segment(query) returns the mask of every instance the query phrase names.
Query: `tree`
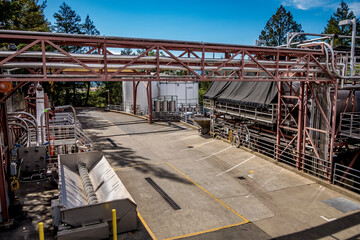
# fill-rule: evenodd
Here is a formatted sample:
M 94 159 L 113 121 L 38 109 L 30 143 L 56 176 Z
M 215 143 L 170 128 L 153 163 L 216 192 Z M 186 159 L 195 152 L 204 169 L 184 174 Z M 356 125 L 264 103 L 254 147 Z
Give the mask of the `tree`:
M 46 19 L 44 15 L 44 10 L 46 6 L 46 0 L 41 4 L 38 3 L 38 0 L 20 0 L 16 1 L 4 0 L 0 0 L 0 21 L 3 25 L 2 29 L 21 30 L 33 31 L 48 32 L 49 30 L 49 23 Z
M 59 11 L 53 15 L 55 19 L 55 23 L 52 28 L 55 32 L 61 33 L 80 34 L 82 33 L 81 28 L 82 30 L 81 18 L 72 8 L 64 2 L 61 6 Z M 75 106 L 77 105 L 77 88 L 83 88 L 85 83 L 80 82 L 76 82 L 68 83 L 64 83 L 56 83 L 54 88 L 65 88 L 66 93 L 65 94 L 65 103 L 68 104 L 70 103 L 70 88 L 73 92 L 72 99 L 72 105 Z M 77 46 L 60 46 L 67 52 L 74 53 L 82 51 L 82 48 Z
M 328 21 L 327 25 L 324 30 L 324 33 L 327 34 L 346 35 L 351 36 L 352 32 L 352 27 L 351 25 L 339 26 L 339 22 L 342 20 L 355 18 L 354 12 L 350 11 L 350 10 L 347 4 L 343 1 L 342 0 L 337 9 L 333 14 Z M 351 38 L 335 38 L 334 41 L 334 46 L 340 45 L 349 46 L 351 42 Z M 357 28 L 356 35 L 359 35 L 360 31 L 360 22 L 358 18 L 357 21 Z M 360 44 L 359 40 L 356 44 Z
M 123 55 L 135 55 L 135 54 L 132 50 L 131 48 L 124 48 L 123 51 L 122 49 L 120 54 Z
M 60 33 L 64 33 L 79 34 L 81 33 L 81 18 L 75 11 L 71 9 L 71 7 L 64 2 L 63 3 L 60 7 L 59 11 L 53 15 L 55 19 L 55 24 L 53 27 L 53 31 Z
M 82 24 L 82 32 L 87 35 L 99 35 L 100 33 L 96 28 L 93 21 L 90 18 L 88 14 L 85 20 L 84 24 Z M 87 85 L 87 91 L 85 99 L 85 101 L 84 105 L 86 106 L 88 105 L 89 95 L 90 97 L 90 92 L 91 82 L 88 82 Z
M 86 34 L 87 35 L 99 35 L 100 33 L 96 28 L 93 21 L 90 18 L 88 14 L 85 20 L 84 24 L 82 24 L 81 29 L 82 29 L 82 33 Z
M 290 11 L 288 11 L 281 5 L 277 10 L 275 14 L 269 19 L 264 28 L 259 36 L 259 40 L 265 40 L 267 46 L 277 46 L 281 45 L 286 44 L 287 38 L 287 32 L 303 32 L 301 24 L 299 24 L 294 20 L 293 16 Z M 301 36 L 295 38 L 294 41 L 298 41 L 305 40 L 305 36 L 301 35 Z

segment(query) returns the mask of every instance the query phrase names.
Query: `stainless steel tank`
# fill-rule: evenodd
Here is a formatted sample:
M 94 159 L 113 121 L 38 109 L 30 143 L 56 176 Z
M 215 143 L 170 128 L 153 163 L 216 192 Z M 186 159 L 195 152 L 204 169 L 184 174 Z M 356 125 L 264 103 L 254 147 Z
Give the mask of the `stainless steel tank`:
M 162 103 L 162 112 L 168 112 L 168 102 L 170 101 L 166 100 L 163 100 Z
M 154 102 L 154 106 L 155 112 L 160 112 L 161 110 L 161 101 L 159 100 L 155 100 Z
M 176 110 L 176 101 L 175 100 L 171 100 L 169 103 L 169 111 L 171 112 L 175 112 Z
M 189 105 L 187 108 L 187 112 L 193 112 L 193 108 Z
M 200 110 L 200 105 L 197 104 L 195 108 L 195 112 L 200 112 L 201 108 Z

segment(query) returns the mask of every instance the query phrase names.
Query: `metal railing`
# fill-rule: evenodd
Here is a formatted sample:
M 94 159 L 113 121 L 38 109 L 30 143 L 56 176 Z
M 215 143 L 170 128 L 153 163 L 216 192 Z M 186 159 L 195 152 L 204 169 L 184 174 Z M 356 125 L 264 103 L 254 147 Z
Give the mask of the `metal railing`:
M 341 135 L 353 138 L 360 139 L 360 112 L 348 112 L 344 113 L 341 113 L 340 118 L 340 133 Z
M 336 184 L 350 189 L 357 192 L 360 192 L 360 171 L 356 169 L 352 168 L 336 163 L 334 167 L 333 185 L 334 184 Z
M 124 111 L 124 106 L 122 105 L 111 105 L 110 103 L 109 108 L 109 109 L 113 110 Z

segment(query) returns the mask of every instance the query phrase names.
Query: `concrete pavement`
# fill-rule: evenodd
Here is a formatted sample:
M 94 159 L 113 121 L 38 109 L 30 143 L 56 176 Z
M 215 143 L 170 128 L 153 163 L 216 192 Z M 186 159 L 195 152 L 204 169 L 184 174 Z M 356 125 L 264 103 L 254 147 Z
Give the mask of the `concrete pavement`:
M 93 139 L 95 149 L 103 152 L 137 203 L 139 211 L 153 238 L 160 239 L 188 238 L 193 239 L 268 239 L 272 238 L 289 239 L 346 239 L 359 237 L 360 229 L 360 214 L 359 210 L 344 213 L 321 201 L 343 196 L 342 195 L 297 174 L 280 167 L 248 151 L 236 148 L 222 141 L 199 136 L 197 131 L 180 124 L 170 125 L 166 123 L 158 123 L 150 125 L 144 120 L 128 115 L 98 110 L 84 110 L 79 113 L 80 120 L 85 123 L 86 133 Z M 168 194 L 182 209 L 174 210 L 144 178 L 150 178 Z M 117 144 L 117 149 L 110 143 L 109 138 Z

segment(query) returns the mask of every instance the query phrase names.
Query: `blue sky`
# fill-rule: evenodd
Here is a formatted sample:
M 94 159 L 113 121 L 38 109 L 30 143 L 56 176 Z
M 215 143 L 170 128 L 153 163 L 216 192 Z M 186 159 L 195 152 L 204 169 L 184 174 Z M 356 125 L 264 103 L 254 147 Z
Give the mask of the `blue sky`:
M 81 17 L 83 21 L 88 13 L 102 35 L 129 37 L 196 41 L 253 45 L 270 17 L 275 13 L 281 3 L 293 14 L 295 20 L 302 25 L 304 31 L 318 33 L 322 31 L 331 15 L 336 9 L 341 1 L 325 0 L 274 0 L 270 1 L 248 0 L 244 1 L 238 0 L 210 0 L 204 1 L 194 0 L 168 1 L 159 0 L 145 1 L 141 0 L 135 1 L 111 0 L 65 0 Z M 48 0 L 45 14 L 50 23 L 54 22 L 53 14 L 58 11 L 60 6 L 64 0 Z M 360 14 L 360 0 L 345 1 L 358 17 Z

